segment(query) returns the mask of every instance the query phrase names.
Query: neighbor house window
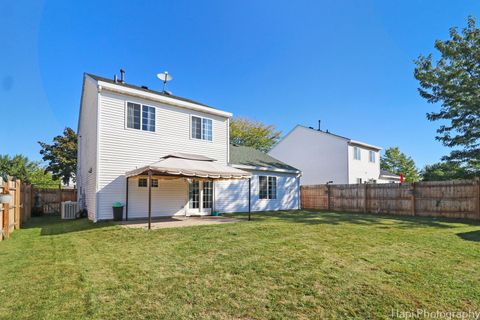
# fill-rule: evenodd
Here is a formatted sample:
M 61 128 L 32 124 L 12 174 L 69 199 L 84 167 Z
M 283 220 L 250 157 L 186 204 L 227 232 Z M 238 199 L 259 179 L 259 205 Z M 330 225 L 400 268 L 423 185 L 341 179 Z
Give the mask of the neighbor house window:
M 146 131 L 155 132 L 155 108 L 150 106 L 142 105 L 130 102 L 127 102 L 127 128 L 136 129 Z
M 369 162 L 374 163 L 375 163 L 375 152 L 373 151 L 369 151 Z
M 361 151 L 359 147 L 354 147 L 354 159 L 357 160 L 361 160 Z
M 259 198 L 262 199 L 276 199 L 277 179 L 276 177 L 268 176 L 259 176 Z
M 191 121 L 191 137 L 195 139 L 199 139 L 203 140 L 212 141 L 212 121 L 211 119 L 194 116 L 192 116 Z
M 149 180 L 146 178 L 140 178 L 138 181 L 138 187 L 147 187 L 148 185 L 147 181 Z M 158 179 L 151 179 L 151 187 L 158 187 Z

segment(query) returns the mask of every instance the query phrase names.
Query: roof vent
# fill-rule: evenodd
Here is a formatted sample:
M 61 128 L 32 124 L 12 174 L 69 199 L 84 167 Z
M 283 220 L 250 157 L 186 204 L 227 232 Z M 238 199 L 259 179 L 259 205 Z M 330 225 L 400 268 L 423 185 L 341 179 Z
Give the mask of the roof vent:
M 122 69 L 120 69 L 120 75 L 121 73 L 120 77 L 120 81 L 121 83 L 125 83 L 125 71 L 122 67 Z
M 309 126 L 309 129 L 315 129 L 313 127 Z
M 141 86 L 141 88 L 148 90 L 148 86 Z

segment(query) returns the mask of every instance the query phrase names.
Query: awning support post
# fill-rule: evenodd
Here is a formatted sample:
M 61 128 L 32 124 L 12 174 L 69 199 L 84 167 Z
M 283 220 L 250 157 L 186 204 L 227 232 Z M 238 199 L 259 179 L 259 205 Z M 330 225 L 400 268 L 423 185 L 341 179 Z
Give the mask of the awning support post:
M 148 209 L 148 228 L 150 231 L 151 227 L 151 188 L 152 172 L 150 169 L 148 172 Z
M 248 208 L 249 212 L 248 217 L 248 221 L 251 221 L 251 178 L 248 178 Z
M 128 205 L 129 189 L 129 177 L 127 177 L 126 180 L 126 194 L 125 211 L 125 220 L 128 221 Z
M 212 203 L 211 214 L 212 216 L 215 211 L 215 184 L 214 179 L 211 179 L 212 187 Z

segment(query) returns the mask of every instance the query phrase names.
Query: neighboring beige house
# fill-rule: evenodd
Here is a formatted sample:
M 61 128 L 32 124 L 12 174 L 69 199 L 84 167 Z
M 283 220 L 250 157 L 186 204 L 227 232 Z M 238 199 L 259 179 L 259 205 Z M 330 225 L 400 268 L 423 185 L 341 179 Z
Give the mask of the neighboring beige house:
M 304 185 L 332 183 L 336 184 L 381 183 L 392 182 L 380 173 L 380 153 L 381 147 L 348 138 L 310 127 L 298 125 L 275 145 L 268 154 L 295 167 L 302 171 L 301 184 Z

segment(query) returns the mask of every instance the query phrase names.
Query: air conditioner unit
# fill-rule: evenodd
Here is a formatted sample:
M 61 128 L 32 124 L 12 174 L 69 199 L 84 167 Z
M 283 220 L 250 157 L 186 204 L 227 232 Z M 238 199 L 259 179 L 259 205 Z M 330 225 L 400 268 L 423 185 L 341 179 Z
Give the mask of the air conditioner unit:
M 67 201 L 65 202 L 61 202 L 61 219 L 75 219 L 78 211 L 79 211 L 78 203 L 77 202 Z

